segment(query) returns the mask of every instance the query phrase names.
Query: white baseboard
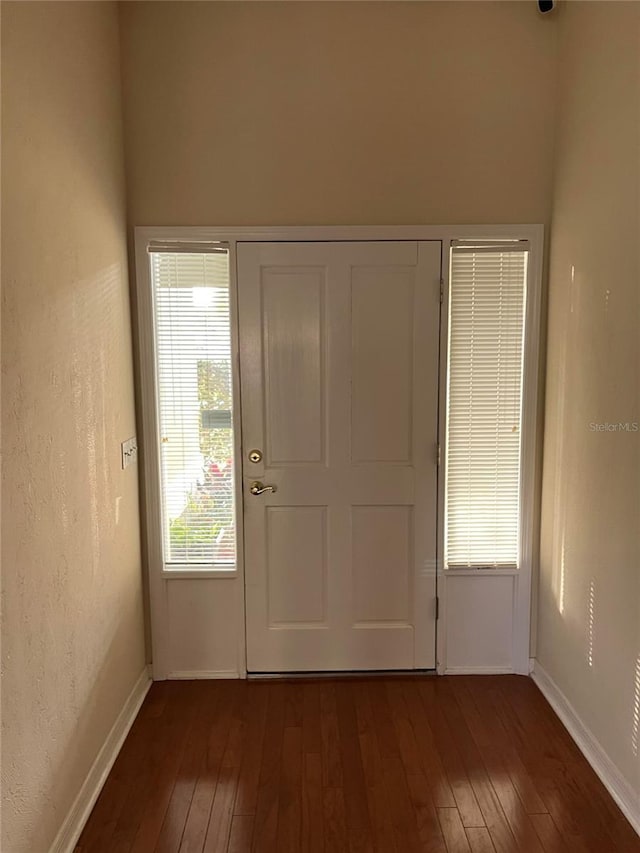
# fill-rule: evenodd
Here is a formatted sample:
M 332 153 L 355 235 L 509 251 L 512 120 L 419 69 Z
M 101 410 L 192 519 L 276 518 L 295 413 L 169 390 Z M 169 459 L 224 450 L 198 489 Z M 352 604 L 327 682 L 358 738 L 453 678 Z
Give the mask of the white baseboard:
M 514 674 L 514 670 L 512 667 L 490 666 L 454 666 L 445 668 L 442 674 L 447 675 L 486 675 L 509 674 Z
M 167 675 L 167 679 L 172 680 L 193 680 L 216 679 L 238 679 L 244 677 L 239 674 L 237 670 L 180 670 L 178 671 L 170 671 Z
M 573 707 L 553 680 L 540 664 L 536 662 L 531 677 L 564 725 L 572 738 L 636 832 L 640 835 L 640 792 L 635 791 L 606 753 L 594 735 L 582 721 Z
M 134 721 L 152 682 L 147 667 L 145 666 L 108 735 L 93 764 L 48 853 L 72 853 L 89 816 L 126 737 Z

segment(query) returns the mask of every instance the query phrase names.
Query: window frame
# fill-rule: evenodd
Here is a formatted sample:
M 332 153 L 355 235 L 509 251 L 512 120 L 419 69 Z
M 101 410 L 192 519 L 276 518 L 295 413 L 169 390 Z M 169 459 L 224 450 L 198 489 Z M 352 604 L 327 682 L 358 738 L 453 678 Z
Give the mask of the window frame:
M 138 333 L 138 364 L 140 375 L 141 406 L 139 414 L 142 424 L 142 462 L 144 474 L 141 479 L 142 505 L 142 528 L 144 532 L 149 584 L 153 588 L 155 577 L 172 580 L 217 578 L 234 580 L 239 574 L 239 562 L 242 557 L 242 501 L 238 499 L 238 473 L 241 456 L 240 415 L 240 393 L 238 369 L 237 292 L 235 281 L 235 245 L 227 244 L 229 269 L 229 300 L 231 343 L 232 397 L 234 404 L 231 414 L 234 455 L 234 501 L 236 557 L 235 563 L 182 564 L 165 560 L 160 432 L 160 404 L 157 369 L 156 309 L 149 246 L 156 241 L 226 243 L 210 234 L 193 236 L 193 231 L 203 231 L 199 229 L 136 228 L 136 298 Z
M 161 554 L 163 576 L 172 577 L 188 577 L 237 576 L 237 516 L 235 475 L 238 467 L 236 458 L 237 446 L 235 441 L 236 421 L 234 414 L 237 407 L 236 391 L 233 379 L 233 325 L 231 267 L 231 254 L 228 246 L 225 246 L 229 268 L 228 292 L 229 296 L 229 322 L 230 344 L 229 358 L 231 377 L 231 386 L 232 408 L 227 410 L 218 410 L 218 414 L 227 414 L 231 431 L 232 431 L 234 484 L 233 516 L 235 548 L 235 560 L 226 562 L 207 562 L 171 560 L 168 553 L 168 541 L 169 529 L 165 527 L 166 521 L 166 495 L 163 491 L 163 464 L 161 442 L 161 402 L 159 390 L 158 325 L 158 305 L 155 296 L 155 288 L 151 266 L 153 254 L 172 254 L 168 243 L 165 249 L 157 249 L 152 253 L 146 250 L 149 269 L 149 283 L 152 318 L 152 340 L 151 345 L 153 358 L 154 388 L 155 399 L 154 403 L 156 443 L 158 458 L 158 497 L 162 537 Z M 193 248 L 193 254 L 199 254 L 197 244 Z M 178 254 L 186 254 L 184 249 Z
M 469 565 L 450 563 L 448 559 L 447 547 L 449 543 L 449 520 L 447 516 L 449 489 L 449 474 L 448 470 L 450 430 L 450 399 L 453 377 L 451 365 L 447 362 L 446 379 L 447 384 L 446 395 L 445 428 L 442 441 L 444 460 L 443 468 L 445 500 L 445 507 L 443 516 L 444 536 L 443 571 L 450 572 L 466 569 L 485 572 L 490 569 L 495 569 L 502 574 L 511 570 L 521 571 L 522 491 L 522 457 L 525 439 L 524 430 L 524 405 L 525 355 L 525 343 L 527 316 L 528 311 L 527 304 L 531 250 L 528 242 L 519 249 L 516 244 L 522 241 L 511 241 L 515 245 L 506 251 L 526 256 L 524 263 L 524 276 L 522 284 L 522 321 L 519 381 L 520 381 L 520 400 L 518 430 L 518 513 L 513 515 L 518 519 L 515 560 L 501 565 L 494 565 L 479 562 Z M 446 320 L 448 326 L 447 357 L 449 356 L 452 340 L 452 317 L 451 304 L 454 287 L 452 270 L 455 247 L 453 243 L 449 248 L 450 275 L 446 285 L 448 292 L 448 310 Z M 496 253 L 507 241 L 478 240 L 471 242 L 486 243 L 483 248 L 486 252 L 491 243 L 496 243 Z
M 489 226 L 460 227 L 443 243 L 439 406 L 440 465 L 438 483 L 438 569 L 440 580 L 442 618 L 438 627 L 438 672 L 443 673 L 446 668 L 446 577 L 513 577 L 517 580 L 514 596 L 513 621 L 513 651 L 514 671 L 522 674 L 530 671 L 531 616 L 536 606 L 536 591 L 532 581 L 537 575 L 537 532 L 539 528 L 539 511 L 541 480 L 540 466 L 542 431 L 539 421 L 540 369 L 540 343 L 544 234 L 544 225 Z M 457 567 L 445 568 L 446 457 L 445 448 L 447 423 L 448 363 L 451 262 L 451 247 L 454 240 L 475 240 L 527 240 L 529 244 L 526 286 L 523 357 L 521 476 L 519 567 L 499 568 Z

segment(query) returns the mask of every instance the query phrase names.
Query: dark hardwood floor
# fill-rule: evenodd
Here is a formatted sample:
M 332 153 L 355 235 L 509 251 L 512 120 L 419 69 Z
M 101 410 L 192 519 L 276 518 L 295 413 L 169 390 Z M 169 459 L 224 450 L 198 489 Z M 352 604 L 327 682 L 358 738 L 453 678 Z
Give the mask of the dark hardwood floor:
M 337 851 L 391 853 L 510 853 L 514 851 L 563 851 L 569 853 L 640 851 L 639 840 L 531 680 L 516 676 L 469 677 L 377 678 L 247 682 L 243 681 L 162 682 L 153 685 L 106 783 L 76 849 L 85 853 L 165 852 L 304 853 Z

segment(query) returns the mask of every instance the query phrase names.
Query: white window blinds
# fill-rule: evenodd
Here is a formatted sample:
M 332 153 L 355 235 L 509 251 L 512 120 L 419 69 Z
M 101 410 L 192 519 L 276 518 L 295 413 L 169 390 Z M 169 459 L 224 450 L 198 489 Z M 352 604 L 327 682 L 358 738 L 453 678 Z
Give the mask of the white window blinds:
M 179 245 L 173 246 L 150 246 L 150 259 L 154 304 L 164 556 L 167 567 L 235 568 L 235 549 L 231 352 L 228 251 L 217 247 Z
M 446 456 L 445 563 L 447 567 L 501 568 L 518 567 L 519 552 L 524 314 L 528 250 L 526 243 L 496 244 L 490 245 L 457 243 L 452 246 L 449 313 L 449 346 Z

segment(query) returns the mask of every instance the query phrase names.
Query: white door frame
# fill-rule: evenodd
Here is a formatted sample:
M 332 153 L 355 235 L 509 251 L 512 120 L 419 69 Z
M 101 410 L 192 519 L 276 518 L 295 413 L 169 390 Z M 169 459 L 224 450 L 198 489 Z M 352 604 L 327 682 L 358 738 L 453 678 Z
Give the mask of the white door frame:
M 197 227 L 140 226 L 135 228 L 135 279 L 134 296 L 137 324 L 137 358 L 140 394 L 138 403 L 140 442 L 143 467 L 141 513 L 145 545 L 145 573 L 148 580 L 152 630 L 152 668 L 155 681 L 171 677 L 246 677 L 244 590 L 241 404 L 239 375 L 236 252 L 237 242 L 354 241 L 442 241 L 442 279 L 449 282 L 449 248 L 453 239 L 527 239 L 530 245 L 523 409 L 522 508 L 522 565 L 511 573 L 518 576 L 513 609 L 512 668 L 506 670 L 528 675 L 529 669 L 533 563 L 537 530 L 536 522 L 539 488 L 538 370 L 543 244 L 543 225 L 484 225 Z M 161 528 L 158 429 L 151 280 L 147 248 L 151 241 L 200 241 L 223 242 L 229 245 L 234 407 L 233 418 L 236 460 L 237 570 L 233 571 L 167 572 L 163 564 Z M 239 584 L 243 593 L 235 597 L 236 614 L 229 624 L 236 633 L 237 663 L 234 671 L 175 672 L 169 663 L 167 581 L 191 580 L 195 577 L 212 583 Z M 438 478 L 438 534 L 437 579 L 440 610 L 437 626 L 437 671 L 446 672 L 446 575 L 442 564 L 444 525 L 444 468 L 440 466 Z M 448 288 L 444 286 L 440 328 L 440 385 L 439 436 L 444 442 L 448 327 Z M 468 570 L 454 570 L 459 577 Z M 508 570 L 495 570 L 504 575 Z

